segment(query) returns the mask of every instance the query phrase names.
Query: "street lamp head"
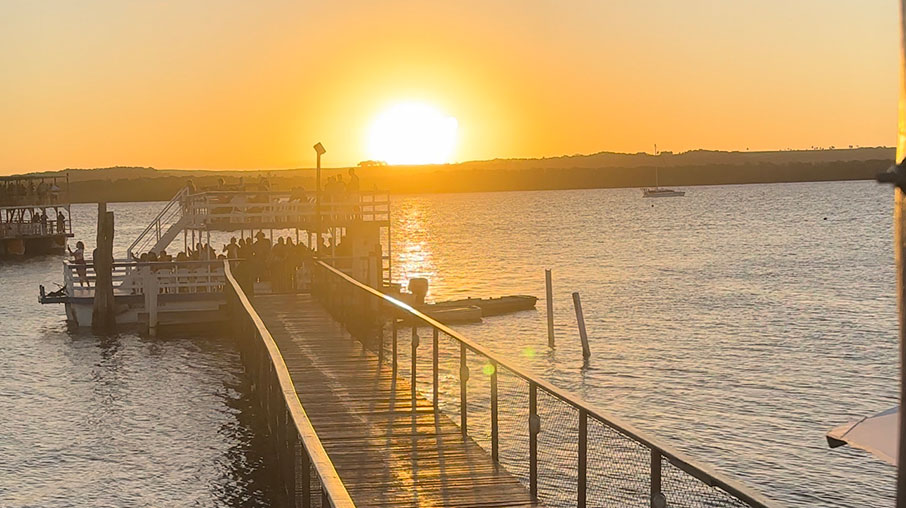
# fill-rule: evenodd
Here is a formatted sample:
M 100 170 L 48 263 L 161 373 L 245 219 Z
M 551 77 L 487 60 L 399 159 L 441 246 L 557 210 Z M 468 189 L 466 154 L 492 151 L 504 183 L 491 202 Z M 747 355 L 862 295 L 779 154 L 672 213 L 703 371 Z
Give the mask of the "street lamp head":
M 322 155 L 327 152 L 326 151 L 322 144 L 320 142 L 318 143 L 313 146 L 314 149 L 318 155 Z

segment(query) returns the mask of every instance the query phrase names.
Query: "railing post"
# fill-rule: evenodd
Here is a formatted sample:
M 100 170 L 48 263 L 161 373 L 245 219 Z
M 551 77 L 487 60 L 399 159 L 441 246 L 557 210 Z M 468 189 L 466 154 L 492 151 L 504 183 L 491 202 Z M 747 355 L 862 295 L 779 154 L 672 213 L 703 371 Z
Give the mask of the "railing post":
M 411 344 L 411 400 L 413 414 L 416 410 L 417 406 L 416 402 L 417 360 L 417 351 L 419 344 L 419 337 L 417 331 L 417 323 L 413 322 Z
M 653 508 L 667 508 L 666 498 L 661 490 L 662 486 L 661 455 L 658 449 L 651 449 L 650 481 L 650 506 Z
M 535 383 L 530 381 L 529 384 L 529 446 L 530 462 L 529 466 L 530 482 L 530 493 L 533 498 L 537 499 L 537 435 L 540 430 L 540 419 L 537 414 L 537 387 Z
M 310 465 L 310 458 L 306 449 L 300 442 L 301 453 L 300 478 L 302 482 L 301 497 L 302 497 L 301 502 L 302 508 L 311 508 L 311 488 Z
M 289 499 L 290 505 L 295 506 L 296 488 L 296 451 L 298 444 L 298 436 L 295 427 L 292 423 L 292 417 L 287 406 L 284 403 L 284 418 L 281 431 L 284 435 L 285 445 L 285 452 L 288 456 L 288 460 L 285 461 L 285 466 L 287 470 L 285 474 L 287 484 L 286 488 Z
M 587 410 L 583 408 L 579 408 L 579 431 L 578 454 L 578 483 L 577 487 L 578 495 L 577 504 L 578 508 L 586 508 L 587 478 Z
M 392 371 L 395 377 L 397 370 L 397 350 L 398 328 L 398 324 L 395 315 L 392 320 Z
M 491 424 L 491 440 L 492 448 L 491 452 L 493 462 L 498 462 L 499 437 L 498 426 L 498 399 L 497 372 L 499 367 L 497 362 L 491 361 L 492 369 L 490 380 L 490 394 Z
M 464 437 L 468 435 L 467 424 L 467 384 L 469 377 L 469 371 L 467 363 L 466 348 L 464 343 L 460 342 L 460 375 L 461 409 L 461 430 Z
M 433 406 L 436 411 L 438 409 L 439 387 L 438 371 L 439 353 L 438 349 L 439 347 L 439 332 L 437 328 L 433 328 L 432 368 L 433 382 Z

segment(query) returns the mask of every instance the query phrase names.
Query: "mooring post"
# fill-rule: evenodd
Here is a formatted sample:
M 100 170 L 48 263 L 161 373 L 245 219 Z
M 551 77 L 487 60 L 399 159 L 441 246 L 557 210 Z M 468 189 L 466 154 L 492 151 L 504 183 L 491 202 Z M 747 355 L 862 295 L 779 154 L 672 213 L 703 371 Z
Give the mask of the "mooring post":
M 589 358 L 591 354 L 589 348 L 584 317 L 581 305 L 580 297 L 578 292 L 573 292 L 572 295 L 577 320 L 583 351 L 583 356 L 585 359 Z
M 96 277 L 95 282 L 95 290 L 92 313 L 92 327 L 95 331 L 106 332 L 112 332 L 115 326 L 115 306 L 112 282 L 113 256 L 114 221 L 113 212 L 107 212 L 105 202 L 98 202 L 98 211 L 96 249 L 92 261 Z
M 553 313 L 552 290 L 552 280 L 551 269 L 545 269 L 546 297 L 547 324 L 548 336 L 548 343 L 551 348 L 555 347 Z

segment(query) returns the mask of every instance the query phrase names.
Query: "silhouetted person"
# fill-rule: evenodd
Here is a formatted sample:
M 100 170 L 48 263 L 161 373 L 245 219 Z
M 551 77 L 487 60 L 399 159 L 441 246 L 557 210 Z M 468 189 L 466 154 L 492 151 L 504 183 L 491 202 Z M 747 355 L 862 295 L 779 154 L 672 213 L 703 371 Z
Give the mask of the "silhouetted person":
M 73 259 L 73 263 L 76 265 L 76 271 L 79 278 L 80 286 L 91 288 L 87 278 L 87 269 L 84 254 L 85 247 L 82 241 L 78 241 L 76 244 L 76 250 L 74 251 L 66 247 Z
M 350 168 L 348 171 L 349 177 L 349 181 L 346 187 L 347 192 L 351 194 L 354 193 L 358 193 L 360 190 L 360 182 L 359 178 L 356 174 L 354 168 Z

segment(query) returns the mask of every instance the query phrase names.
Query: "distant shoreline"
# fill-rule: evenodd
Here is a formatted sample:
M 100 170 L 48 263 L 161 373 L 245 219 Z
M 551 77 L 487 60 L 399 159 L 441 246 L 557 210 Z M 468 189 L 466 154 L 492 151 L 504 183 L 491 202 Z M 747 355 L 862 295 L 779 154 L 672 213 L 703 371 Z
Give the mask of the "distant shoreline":
M 362 190 L 377 188 L 393 194 L 419 194 L 615 188 L 637 188 L 654 186 L 656 172 L 662 187 L 837 181 L 872 180 L 891 165 L 895 156 L 895 149 L 887 147 L 849 149 L 763 152 L 724 152 L 700 150 L 676 154 L 664 151 L 661 155 L 608 153 L 537 159 L 505 159 L 425 166 L 371 166 L 354 168 L 360 178 Z M 220 179 L 234 185 L 241 177 L 248 185 L 265 176 L 272 189 L 303 188 L 310 192 L 315 188 L 315 172 L 311 169 L 213 171 L 209 170 L 162 170 L 138 167 L 116 167 L 97 169 L 70 169 L 41 174 L 67 173 L 70 178 L 70 196 L 73 203 L 167 201 L 191 180 L 198 188 L 215 187 Z M 322 170 L 323 177 L 347 173 L 350 168 L 327 168 Z

